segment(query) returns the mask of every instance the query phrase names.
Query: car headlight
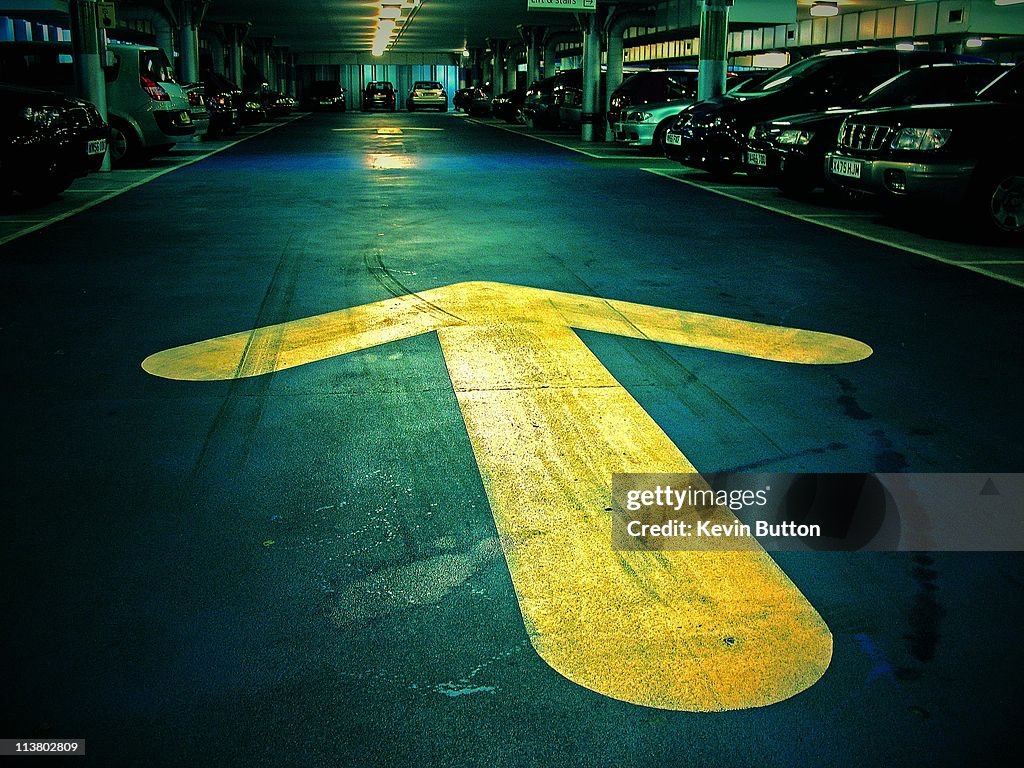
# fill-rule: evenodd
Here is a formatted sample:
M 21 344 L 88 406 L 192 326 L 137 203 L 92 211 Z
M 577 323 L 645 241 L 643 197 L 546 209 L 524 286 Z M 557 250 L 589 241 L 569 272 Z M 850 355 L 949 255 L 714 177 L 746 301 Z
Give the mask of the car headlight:
M 952 129 L 934 128 L 902 128 L 896 135 L 892 143 L 893 149 L 902 150 L 908 150 L 929 151 L 939 149 L 947 143 L 952 133 Z
M 814 135 L 814 131 L 806 131 L 795 129 L 788 129 L 781 132 L 778 136 L 776 140 L 779 144 L 795 146 L 804 146 L 810 143 Z
M 20 111 L 21 118 L 30 123 L 43 128 L 48 128 L 54 126 L 61 120 L 62 114 L 62 110 L 50 107 L 27 107 Z
M 650 121 L 652 118 L 652 114 L 649 112 L 635 112 L 631 113 L 627 119 L 631 122 L 635 122 L 642 123 Z

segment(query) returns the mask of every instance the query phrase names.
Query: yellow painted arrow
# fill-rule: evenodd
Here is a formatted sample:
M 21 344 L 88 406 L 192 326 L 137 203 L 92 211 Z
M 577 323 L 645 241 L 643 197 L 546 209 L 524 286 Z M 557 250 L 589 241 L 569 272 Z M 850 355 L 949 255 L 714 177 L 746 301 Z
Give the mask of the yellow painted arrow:
M 833 639 L 824 621 L 766 552 L 752 539 L 746 551 L 617 552 L 611 548 L 611 475 L 618 472 L 696 473 L 694 467 L 653 420 L 605 368 L 572 329 L 596 331 L 790 363 L 833 364 L 860 361 L 872 353 L 864 343 L 836 335 L 505 284 L 467 282 L 204 341 L 157 353 L 142 362 L 148 373 L 174 380 L 221 380 L 266 374 L 428 332 L 437 333 L 495 520 L 527 631 L 538 654 L 566 678 L 609 697 L 648 706 L 687 711 L 719 711 L 767 705 L 795 695 L 817 681 L 830 663 Z

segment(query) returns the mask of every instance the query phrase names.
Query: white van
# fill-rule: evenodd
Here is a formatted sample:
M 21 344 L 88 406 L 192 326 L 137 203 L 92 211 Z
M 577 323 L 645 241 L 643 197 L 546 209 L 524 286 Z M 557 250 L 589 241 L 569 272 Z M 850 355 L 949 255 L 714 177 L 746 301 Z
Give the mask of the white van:
M 169 150 L 177 142 L 195 134 L 187 97 L 175 81 L 165 54 L 157 47 L 111 41 L 108 45 L 110 56 L 106 71 L 108 112 L 111 131 L 110 152 L 113 163 L 142 159 Z M 0 82 L 74 94 L 74 85 L 72 48 L 69 42 L 5 42 L 0 42 Z

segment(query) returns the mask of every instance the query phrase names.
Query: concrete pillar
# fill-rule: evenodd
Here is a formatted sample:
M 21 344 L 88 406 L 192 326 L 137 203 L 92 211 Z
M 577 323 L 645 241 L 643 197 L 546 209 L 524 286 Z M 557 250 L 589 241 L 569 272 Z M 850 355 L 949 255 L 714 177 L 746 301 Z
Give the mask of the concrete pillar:
M 504 41 L 500 40 L 496 40 L 492 42 L 492 75 L 491 79 L 492 91 L 492 96 L 496 96 L 504 91 L 504 70 L 503 65 L 504 45 Z
M 226 76 L 225 67 L 225 62 L 224 45 L 220 37 L 215 34 L 210 36 L 208 41 L 212 60 L 212 68 L 215 73 L 222 76 Z
M 583 91 L 581 125 L 581 137 L 583 141 L 591 142 L 600 140 L 603 136 L 595 135 L 595 125 L 600 107 L 600 72 L 601 68 L 600 51 L 600 39 L 596 13 L 583 14 L 584 33 L 583 40 Z
M 274 86 L 276 90 L 285 95 L 289 95 L 288 90 L 287 65 L 288 57 L 288 49 L 284 47 L 275 47 L 275 70 L 276 78 Z
M 698 82 L 698 99 L 703 100 L 720 95 L 725 91 L 726 78 L 728 63 L 728 23 L 729 7 L 733 4 L 733 0 L 703 0 L 701 16 Z
M 237 25 L 230 25 L 228 35 L 228 41 L 229 77 L 239 89 L 243 89 L 243 44 L 240 30 Z
M 517 87 L 518 69 L 518 61 L 520 48 L 517 46 L 510 45 L 507 54 L 505 72 L 505 86 L 504 90 L 511 90 Z
M 178 75 L 184 83 L 198 82 L 199 78 L 199 44 L 198 25 L 194 13 L 194 8 L 192 0 L 181 0 L 179 11 L 179 39 L 180 43 Z
M 540 30 L 534 27 L 529 29 L 527 44 L 526 59 L 526 87 L 539 79 L 540 72 L 539 68 L 541 55 L 540 46 Z
M 72 33 L 72 49 L 74 53 L 74 75 L 77 94 L 96 106 L 104 120 L 108 120 L 108 111 L 103 63 L 105 58 L 105 37 L 100 27 L 96 0 L 70 0 L 69 9 Z M 109 148 L 102 162 L 100 171 L 111 171 Z
M 624 46 L 624 35 L 627 28 L 645 26 L 653 26 L 655 17 L 652 12 L 619 14 L 611 18 L 607 28 L 607 58 L 606 79 L 605 112 L 609 109 L 611 96 L 621 84 L 623 80 Z M 614 141 L 614 131 L 605 119 L 605 141 Z

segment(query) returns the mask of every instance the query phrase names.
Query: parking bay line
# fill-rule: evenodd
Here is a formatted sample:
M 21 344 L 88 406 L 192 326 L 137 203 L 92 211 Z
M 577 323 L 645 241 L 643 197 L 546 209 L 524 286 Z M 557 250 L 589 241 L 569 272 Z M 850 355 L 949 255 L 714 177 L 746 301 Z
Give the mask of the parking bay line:
M 308 117 L 309 113 L 303 113 L 255 132 L 247 134 L 220 147 L 167 168 L 163 168 L 125 186 L 110 192 L 101 191 L 101 195 L 94 200 L 90 200 L 69 210 L 48 218 L 34 225 L 9 235 L 0 238 L 0 247 L 8 243 L 62 221 L 161 177 L 166 174 L 196 163 L 237 145 L 251 138 L 256 137 L 303 118 Z M 97 190 L 87 190 L 92 193 Z
M 961 268 L 1018 287 L 1024 287 L 1024 279 L 1007 276 L 973 266 L 976 262 L 954 260 L 919 248 L 869 234 L 822 219 L 793 212 L 780 207 L 741 196 L 717 186 L 710 186 L 655 168 L 641 168 L 640 170 L 674 181 L 726 197 L 733 200 L 755 206 L 765 210 L 836 231 L 881 245 L 901 250 L 951 266 Z M 1006 264 L 1000 260 L 997 264 Z

